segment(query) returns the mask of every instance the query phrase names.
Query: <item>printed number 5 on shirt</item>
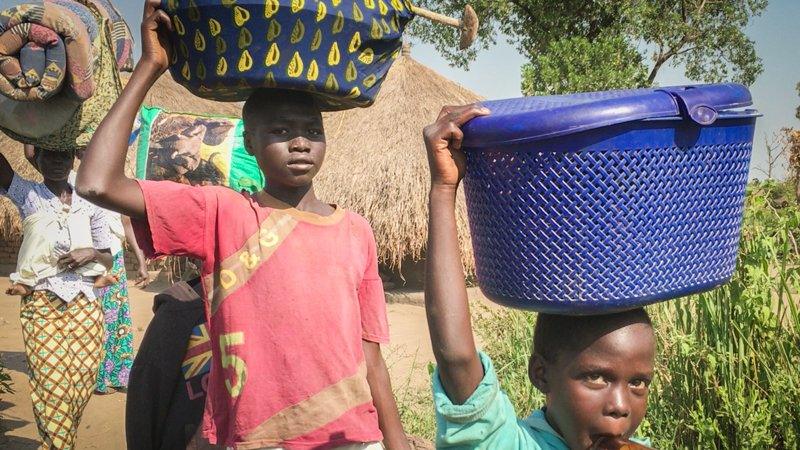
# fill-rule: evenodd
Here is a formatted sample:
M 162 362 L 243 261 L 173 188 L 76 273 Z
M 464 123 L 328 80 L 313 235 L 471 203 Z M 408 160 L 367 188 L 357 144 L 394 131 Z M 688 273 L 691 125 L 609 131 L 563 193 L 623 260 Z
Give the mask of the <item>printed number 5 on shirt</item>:
M 225 383 L 230 395 L 234 398 L 239 396 L 247 378 L 247 370 L 245 362 L 238 356 L 228 353 L 228 348 L 234 346 L 244 344 L 244 332 L 236 332 L 220 336 L 221 363 L 224 369 L 232 368 L 235 374 L 235 384 L 230 379 L 226 379 Z

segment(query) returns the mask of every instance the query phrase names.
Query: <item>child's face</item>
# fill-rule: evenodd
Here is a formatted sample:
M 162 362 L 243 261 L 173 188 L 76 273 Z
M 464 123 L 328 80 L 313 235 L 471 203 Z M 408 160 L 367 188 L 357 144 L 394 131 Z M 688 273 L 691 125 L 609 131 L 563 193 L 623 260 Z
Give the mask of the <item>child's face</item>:
M 269 184 L 289 188 L 309 186 L 321 167 L 325 156 L 326 144 L 321 114 L 317 108 L 312 105 L 296 104 L 279 104 L 253 117 L 255 123 L 249 123 L 245 137 L 247 150 L 254 155 Z
M 547 419 L 564 438 L 571 449 L 586 449 L 602 436 L 614 436 L 629 438 L 635 431 L 645 415 L 650 382 L 653 377 L 655 345 L 652 327 L 644 324 L 636 323 L 607 333 L 582 350 L 559 355 L 553 363 L 544 362 L 544 389 L 535 382 L 547 395 Z

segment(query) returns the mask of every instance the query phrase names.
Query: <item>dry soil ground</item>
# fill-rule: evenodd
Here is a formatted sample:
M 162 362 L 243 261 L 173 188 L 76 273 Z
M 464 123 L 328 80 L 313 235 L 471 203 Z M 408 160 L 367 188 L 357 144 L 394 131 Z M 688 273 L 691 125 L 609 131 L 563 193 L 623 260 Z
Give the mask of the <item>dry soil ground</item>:
M 33 416 L 26 374 L 26 365 L 19 318 L 19 298 L 0 293 L 0 356 L 8 369 L 12 378 L 15 393 L 4 395 L 0 404 L 0 449 L 34 450 L 39 446 L 38 436 Z M 424 311 L 420 305 L 393 303 L 388 305 L 388 310 L 392 342 L 384 351 L 394 385 L 411 385 L 415 388 L 425 389 L 428 384 L 426 365 L 432 358 Z M 111 395 L 93 396 L 82 418 L 76 450 L 116 450 L 125 448 L 124 412 L 126 398 L 124 394 L 117 393 Z M 153 295 L 168 286 L 163 280 L 152 284 L 145 290 L 130 288 L 130 298 L 135 334 L 136 349 L 152 316 L 151 308 Z M 394 297 L 406 302 L 419 303 L 421 296 L 413 293 Z M 8 283 L 7 277 L 0 277 L 0 292 L 4 291 Z

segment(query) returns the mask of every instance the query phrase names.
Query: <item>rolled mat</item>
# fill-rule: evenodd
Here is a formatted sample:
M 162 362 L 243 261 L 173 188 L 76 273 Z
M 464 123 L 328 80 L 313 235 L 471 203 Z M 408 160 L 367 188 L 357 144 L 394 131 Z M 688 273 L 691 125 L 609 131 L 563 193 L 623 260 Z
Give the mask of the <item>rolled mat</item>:
M 15 140 L 53 150 L 81 149 L 88 144 L 94 131 L 119 95 L 121 87 L 108 21 L 89 0 L 49 0 L 43 3 L 23 4 L 0 12 L 0 45 L 7 44 L 0 68 L 0 117 L 0 129 Z M 29 86 L 37 79 L 41 80 L 38 86 Z M 59 53 L 60 44 L 59 40 L 63 42 L 63 52 Z M 10 51 L 15 45 L 19 48 L 17 53 Z
M 96 39 L 99 31 L 96 18 L 86 6 L 74 2 L 62 0 L 53 2 L 22 4 L 0 12 L 0 93 L 11 99 L 19 101 L 31 101 L 44 100 L 60 92 L 65 78 L 72 93 L 81 101 L 91 97 L 94 92 L 92 41 Z
M 133 70 L 133 38 L 129 27 L 116 7 L 108 0 L 88 0 L 97 7 L 100 12 L 104 17 L 109 19 L 109 23 L 111 27 L 111 36 L 117 62 L 118 70 L 129 72 Z
M 163 0 L 162 5 L 172 19 L 174 27 L 171 71 L 174 79 L 199 97 L 221 101 L 244 101 L 255 89 L 264 87 L 302 90 L 316 94 L 323 110 L 339 110 L 372 105 L 393 60 L 400 52 L 403 29 L 413 16 L 408 0 Z
M 138 142 L 136 146 L 136 177 L 141 179 L 173 181 L 193 185 L 223 185 L 236 190 L 254 192 L 263 188 L 265 181 L 254 157 L 245 151 L 242 119 L 167 112 L 158 108 L 142 107 L 137 122 Z

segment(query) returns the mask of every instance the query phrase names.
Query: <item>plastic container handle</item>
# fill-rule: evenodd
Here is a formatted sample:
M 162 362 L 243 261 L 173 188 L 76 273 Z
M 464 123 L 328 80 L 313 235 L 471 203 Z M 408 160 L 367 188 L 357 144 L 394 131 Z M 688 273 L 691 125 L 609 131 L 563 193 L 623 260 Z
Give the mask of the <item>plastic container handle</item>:
M 717 120 L 719 113 L 714 107 L 710 106 L 710 100 L 702 90 L 687 88 L 689 89 L 659 89 L 659 91 L 665 92 L 672 96 L 678 103 L 681 113 L 685 117 L 687 117 L 699 125 L 711 125 Z

